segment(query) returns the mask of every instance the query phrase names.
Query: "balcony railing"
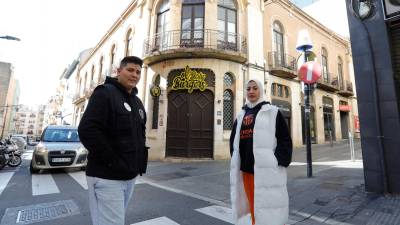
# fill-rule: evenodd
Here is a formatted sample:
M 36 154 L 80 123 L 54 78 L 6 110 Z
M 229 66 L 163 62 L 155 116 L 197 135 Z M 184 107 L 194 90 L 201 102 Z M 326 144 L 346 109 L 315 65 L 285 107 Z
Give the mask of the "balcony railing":
M 292 56 L 278 52 L 269 52 L 268 55 L 268 59 L 269 69 L 270 73 L 281 77 L 288 78 L 295 78 L 297 75 L 296 71 L 297 69 L 297 65 L 296 58 Z
M 338 78 L 331 73 L 327 73 L 326 75 L 322 74 L 320 78 L 317 83 L 319 88 L 328 91 L 335 91 L 339 90 L 339 85 Z
M 211 57 L 220 57 L 224 54 L 233 55 L 238 55 L 232 60 L 242 61 L 246 61 L 247 47 L 247 43 L 246 38 L 242 35 L 235 33 L 222 32 L 222 31 L 206 29 L 199 29 L 197 30 L 177 30 L 162 32 L 148 38 L 144 41 L 144 58 L 155 57 L 159 56 L 161 54 L 168 55 L 171 57 L 184 57 L 186 53 L 190 52 L 191 56 L 194 57 L 198 56 L 202 57 L 206 56 Z M 155 60 L 146 59 L 151 61 L 150 63 Z M 211 52 L 215 54 L 210 54 Z
M 342 85 L 340 85 L 339 89 L 338 94 L 345 96 L 350 96 L 354 95 L 352 82 L 351 81 L 347 81 Z

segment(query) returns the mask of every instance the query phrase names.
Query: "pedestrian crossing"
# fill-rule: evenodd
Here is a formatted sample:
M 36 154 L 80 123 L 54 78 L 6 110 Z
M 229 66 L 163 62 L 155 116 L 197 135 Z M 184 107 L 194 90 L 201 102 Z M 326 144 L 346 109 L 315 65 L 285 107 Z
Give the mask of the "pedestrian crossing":
M 201 208 L 194 210 L 205 215 L 225 222 L 229 224 L 233 224 L 232 210 L 229 208 L 215 205 L 202 208 Z M 181 224 L 165 216 L 157 218 L 156 218 L 131 224 L 132 225 L 179 225 Z M 240 223 L 243 224 L 247 224 L 245 221 L 244 223 Z M 249 217 L 249 221 L 250 223 L 250 219 Z
M 32 196 L 38 196 L 52 194 L 57 194 L 61 192 L 55 181 L 52 174 L 31 174 L 31 188 Z M 0 171 L 0 197 L 4 190 L 7 186 L 13 176 L 19 171 L 19 166 L 18 169 L 8 170 L 4 171 Z M 83 190 L 87 190 L 88 188 L 87 184 L 86 175 L 84 171 L 74 171 L 65 173 L 74 180 Z M 136 184 L 147 183 L 140 177 L 136 180 Z

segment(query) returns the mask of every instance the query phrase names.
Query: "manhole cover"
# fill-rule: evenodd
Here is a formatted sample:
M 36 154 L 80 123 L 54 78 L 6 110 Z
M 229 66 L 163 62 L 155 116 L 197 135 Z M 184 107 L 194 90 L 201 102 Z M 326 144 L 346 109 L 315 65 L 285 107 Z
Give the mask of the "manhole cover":
M 74 215 L 79 214 L 79 209 L 73 200 L 64 200 L 66 201 L 61 201 L 31 205 L 12 208 L 7 208 L 3 217 L 0 225 L 11 225 L 30 224 L 60 218 Z

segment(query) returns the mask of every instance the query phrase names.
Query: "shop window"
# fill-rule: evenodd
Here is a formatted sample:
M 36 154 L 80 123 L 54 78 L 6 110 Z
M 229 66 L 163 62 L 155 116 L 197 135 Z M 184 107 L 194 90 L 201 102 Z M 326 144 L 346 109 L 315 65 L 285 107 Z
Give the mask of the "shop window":
M 225 73 L 224 78 L 224 83 L 223 104 L 223 129 L 226 130 L 231 130 L 233 126 L 234 114 L 234 91 L 233 93 L 234 87 L 234 79 L 233 75 L 229 73 Z

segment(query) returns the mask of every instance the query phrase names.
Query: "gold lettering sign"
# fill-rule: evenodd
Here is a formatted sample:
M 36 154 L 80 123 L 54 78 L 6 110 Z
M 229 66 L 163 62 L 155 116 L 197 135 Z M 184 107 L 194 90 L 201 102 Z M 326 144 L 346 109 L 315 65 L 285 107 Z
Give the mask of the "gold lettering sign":
M 202 72 L 192 70 L 188 67 L 190 66 L 186 66 L 185 70 L 180 74 L 173 79 L 172 90 L 188 90 L 188 93 L 192 93 L 194 89 L 199 89 L 200 91 L 204 91 L 208 86 L 207 82 L 205 80 L 206 76 L 207 75 Z

